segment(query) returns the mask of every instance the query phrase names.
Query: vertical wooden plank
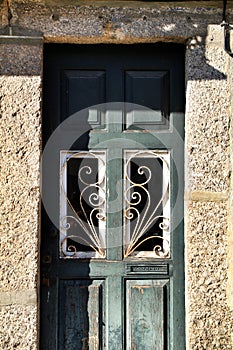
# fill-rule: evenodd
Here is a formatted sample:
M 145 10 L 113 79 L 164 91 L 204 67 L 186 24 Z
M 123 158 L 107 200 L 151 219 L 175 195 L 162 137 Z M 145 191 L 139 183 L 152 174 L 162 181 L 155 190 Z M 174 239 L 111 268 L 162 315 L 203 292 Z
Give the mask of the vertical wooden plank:
M 89 337 L 88 335 L 89 343 L 89 350 L 95 350 L 102 349 L 102 337 L 103 333 L 101 330 L 103 323 L 103 306 L 102 299 L 103 291 L 102 289 L 103 285 L 103 281 L 100 281 L 96 280 L 98 281 L 93 281 L 93 285 L 92 283 L 88 288 L 89 295 L 88 306 L 89 331 Z
M 121 186 L 122 180 L 122 151 L 119 139 L 114 139 L 109 141 L 109 147 L 107 153 L 107 216 L 107 260 L 122 260 L 122 255 L 123 238 L 122 229 L 122 190 Z
M 171 237 L 171 248 L 173 264 L 172 271 L 172 275 L 170 280 L 171 304 L 170 314 L 171 320 L 170 341 L 172 349 L 185 349 L 185 287 L 184 268 L 185 270 L 184 261 L 184 208 L 183 204 L 184 192 L 184 161 L 183 142 L 181 138 L 176 137 L 176 147 L 173 147 L 171 161 Z M 175 121 L 181 136 L 183 137 L 182 119 L 180 114 L 178 119 L 178 113 Z
M 109 350 L 123 350 L 123 324 L 122 326 L 123 318 L 123 294 L 122 277 L 114 275 L 114 271 L 113 274 L 107 278 L 107 297 L 106 320 L 106 332 L 107 330 L 106 339 L 106 344 L 107 342 L 106 349 Z
M 167 316 L 165 312 L 167 300 L 166 299 L 166 287 L 168 283 L 168 280 L 128 280 L 126 283 L 126 333 L 127 337 L 126 342 L 126 350 L 164 350 L 167 322 Z

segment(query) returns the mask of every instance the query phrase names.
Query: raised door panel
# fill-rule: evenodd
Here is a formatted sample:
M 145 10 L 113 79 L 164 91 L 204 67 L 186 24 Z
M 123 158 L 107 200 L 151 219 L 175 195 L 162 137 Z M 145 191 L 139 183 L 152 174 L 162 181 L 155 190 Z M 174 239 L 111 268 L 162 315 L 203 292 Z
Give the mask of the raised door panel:
M 126 281 L 126 350 L 164 350 L 165 348 L 167 325 L 167 313 L 168 291 L 168 286 L 169 280 L 166 279 L 162 280 L 145 280 L 130 280 Z
M 125 71 L 125 101 L 132 104 L 140 105 L 140 107 L 128 109 L 126 113 L 126 124 L 127 128 L 133 129 L 137 128 L 142 129 L 163 129 L 168 127 L 169 111 L 170 108 L 169 103 L 169 71 Z
M 62 85 L 62 120 L 63 120 L 77 112 L 83 109 L 99 104 L 106 103 L 106 75 L 105 71 L 99 70 L 64 70 L 63 74 Z M 90 108 L 88 112 L 89 113 L 87 121 L 92 125 L 101 125 L 102 119 L 102 113 L 96 109 L 92 109 Z

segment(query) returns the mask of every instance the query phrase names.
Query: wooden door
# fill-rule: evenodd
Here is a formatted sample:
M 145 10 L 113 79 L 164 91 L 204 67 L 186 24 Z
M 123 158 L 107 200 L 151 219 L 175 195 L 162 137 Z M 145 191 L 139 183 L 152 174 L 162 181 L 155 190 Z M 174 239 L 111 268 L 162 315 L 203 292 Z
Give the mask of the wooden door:
M 184 46 L 169 44 L 145 45 L 47 45 L 45 47 L 44 64 L 43 125 L 44 145 L 54 137 L 53 133 L 57 127 L 58 143 L 54 142 L 50 160 L 43 166 L 43 196 L 48 203 L 42 211 L 41 258 L 41 349 L 51 350 L 76 349 L 140 350 L 185 349 L 184 329 L 183 204 L 183 143 L 184 121 Z

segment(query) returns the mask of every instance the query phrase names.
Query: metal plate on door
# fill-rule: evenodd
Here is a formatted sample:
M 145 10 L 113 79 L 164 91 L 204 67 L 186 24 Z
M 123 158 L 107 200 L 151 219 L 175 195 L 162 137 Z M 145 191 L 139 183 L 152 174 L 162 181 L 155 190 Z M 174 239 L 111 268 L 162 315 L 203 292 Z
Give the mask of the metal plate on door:
M 139 264 L 127 264 L 126 267 L 126 273 L 129 274 L 145 274 L 168 275 L 169 271 L 169 265 L 167 264 L 143 264 L 137 265 Z

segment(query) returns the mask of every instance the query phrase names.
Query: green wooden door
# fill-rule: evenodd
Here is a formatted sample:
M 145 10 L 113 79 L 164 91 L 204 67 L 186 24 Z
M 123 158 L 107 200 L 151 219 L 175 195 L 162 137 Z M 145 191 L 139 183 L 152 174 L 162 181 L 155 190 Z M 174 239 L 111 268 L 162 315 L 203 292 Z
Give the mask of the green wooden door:
M 53 350 L 76 349 L 140 350 L 185 349 L 184 320 L 183 191 L 184 78 L 184 46 L 170 44 L 142 45 L 45 45 L 44 73 L 43 120 L 44 149 L 49 155 L 43 166 L 43 198 L 45 207 L 42 211 L 41 261 L 41 349 Z M 48 139 L 52 146 L 50 154 L 45 146 Z M 60 125 L 56 133 L 56 142 L 50 142 L 55 130 Z

